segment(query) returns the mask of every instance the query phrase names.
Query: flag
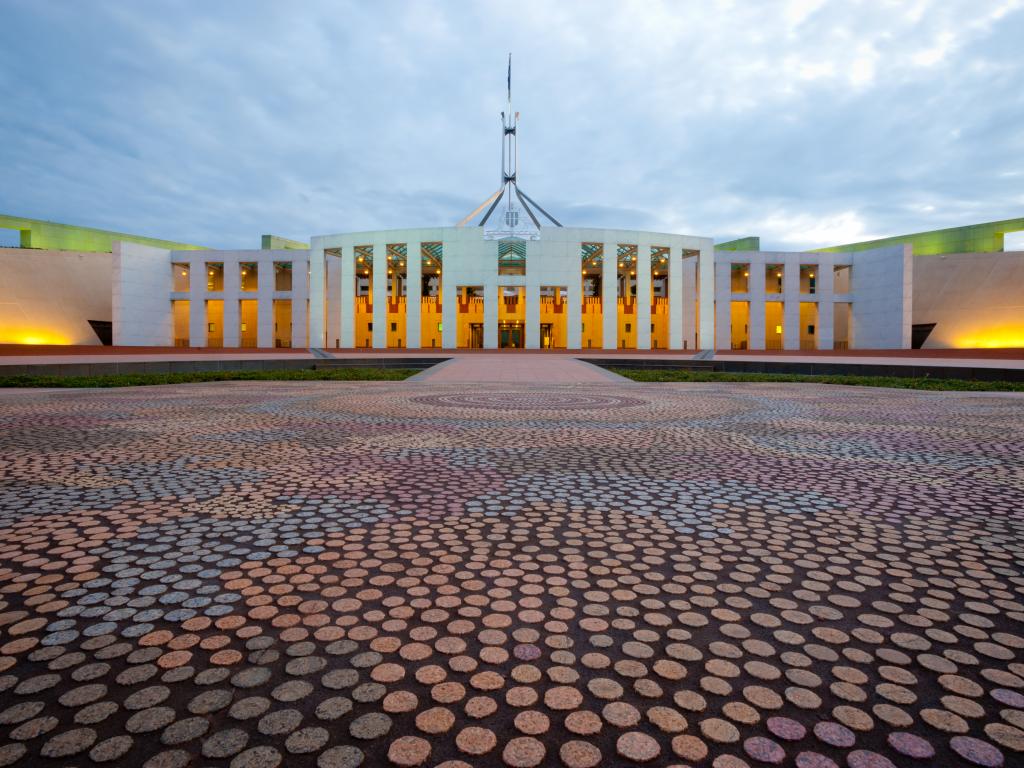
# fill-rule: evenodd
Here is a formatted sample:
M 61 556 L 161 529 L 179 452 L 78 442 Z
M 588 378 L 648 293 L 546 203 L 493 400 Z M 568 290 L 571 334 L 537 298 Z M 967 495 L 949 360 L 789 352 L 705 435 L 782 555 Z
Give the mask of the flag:
M 508 94 L 508 100 L 510 103 L 511 97 L 511 53 L 509 53 L 508 64 L 507 88 Z

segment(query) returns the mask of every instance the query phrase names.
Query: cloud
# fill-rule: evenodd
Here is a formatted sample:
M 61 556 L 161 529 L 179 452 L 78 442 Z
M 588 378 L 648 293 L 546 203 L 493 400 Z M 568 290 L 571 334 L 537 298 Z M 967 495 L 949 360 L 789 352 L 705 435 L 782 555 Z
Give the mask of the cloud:
M 225 247 L 255 246 L 266 231 L 300 239 L 329 232 L 455 223 L 497 187 L 506 52 L 514 52 L 513 95 L 522 114 L 520 156 L 523 188 L 565 224 L 645 228 L 719 237 L 760 233 L 765 247 L 805 247 L 1020 215 L 1024 61 L 1018 50 L 1024 27 L 1021 1 L 915 0 L 792 0 L 781 6 L 735 0 L 680 2 L 667 0 L 483 3 L 425 0 L 373 4 L 311 0 L 294 7 L 272 2 L 172 0 L 144 5 L 103 0 L 80 4 L 43 0 L 4 0 L 6 44 L 0 52 L 0 211 Z

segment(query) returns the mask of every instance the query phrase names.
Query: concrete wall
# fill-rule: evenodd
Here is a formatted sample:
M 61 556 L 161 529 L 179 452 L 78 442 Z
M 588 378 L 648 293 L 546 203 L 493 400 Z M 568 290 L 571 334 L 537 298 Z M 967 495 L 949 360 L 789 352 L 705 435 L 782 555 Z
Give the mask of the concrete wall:
M 923 348 L 1024 347 L 1024 252 L 1003 253 L 966 253 L 947 255 L 914 257 L 913 324 L 936 323 Z
M 853 254 L 852 284 L 853 304 L 853 344 L 857 349 L 906 349 L 911 347 L 913 268 L 912 250 L 910 245 L 896 245 Z
M 171 345 L 172 329 L 171 305 L 168 298 L 172 284 L 170 250 L 137 244 L 118 242 L 114 244 L 112 291 L 113 325 L 113 342 L 115 346 L 167 346 Z
M 112 254 L 100 253 L 4 248 L 0 250 L 0 343 L 100 345 L 100 341 L 87 320 L 111 321 L 112 317 L 111 295 L 112 271 Z

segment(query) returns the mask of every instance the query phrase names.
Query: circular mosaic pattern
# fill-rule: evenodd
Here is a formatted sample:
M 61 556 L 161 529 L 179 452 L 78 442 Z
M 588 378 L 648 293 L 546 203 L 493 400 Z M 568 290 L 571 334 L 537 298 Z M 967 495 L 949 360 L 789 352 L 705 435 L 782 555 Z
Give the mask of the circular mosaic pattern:
M 1023 459 L 1024 403 L 1020 397 L 754 385 L 511 387 L 493 391 L 410 384 L 320 383 L 191 385 L 102 392 L 0 394 L 0 763 L 146 766 L 454 766 L 745 765 L 864 768 L 909 764 L 1014 765 L 1024 747 Z
M 421 405 L 474 409 L 528 411 L 596 410 L 623 408 L 643 405 L 647 402 L 638 398 L 593 392 L 549 391 L 521 391 L 517 392 L 481 392 L 469 394 L 465 393 L 411 397 L 410 401 Z

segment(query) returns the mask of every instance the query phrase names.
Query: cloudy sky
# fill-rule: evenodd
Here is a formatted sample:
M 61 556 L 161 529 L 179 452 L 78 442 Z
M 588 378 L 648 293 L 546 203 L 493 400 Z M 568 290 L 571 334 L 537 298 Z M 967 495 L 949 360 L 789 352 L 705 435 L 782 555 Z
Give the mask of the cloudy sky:
M 497 188 L 506 55 L 513 52 L 513 104 L 521 112 L 520 186 L 566 224 L 660 230 L 726 238 L 758 233 L 764 246 L 793 249 L 1024 215 L 1024 2 L 1020 0 L 763 0 L 491 2 L 120 0 L 0 0 L 0 212 L 156 236 L 218 247 L 257 247 L 260 233 L 298 237 L 343 231 L 454 224 Z

